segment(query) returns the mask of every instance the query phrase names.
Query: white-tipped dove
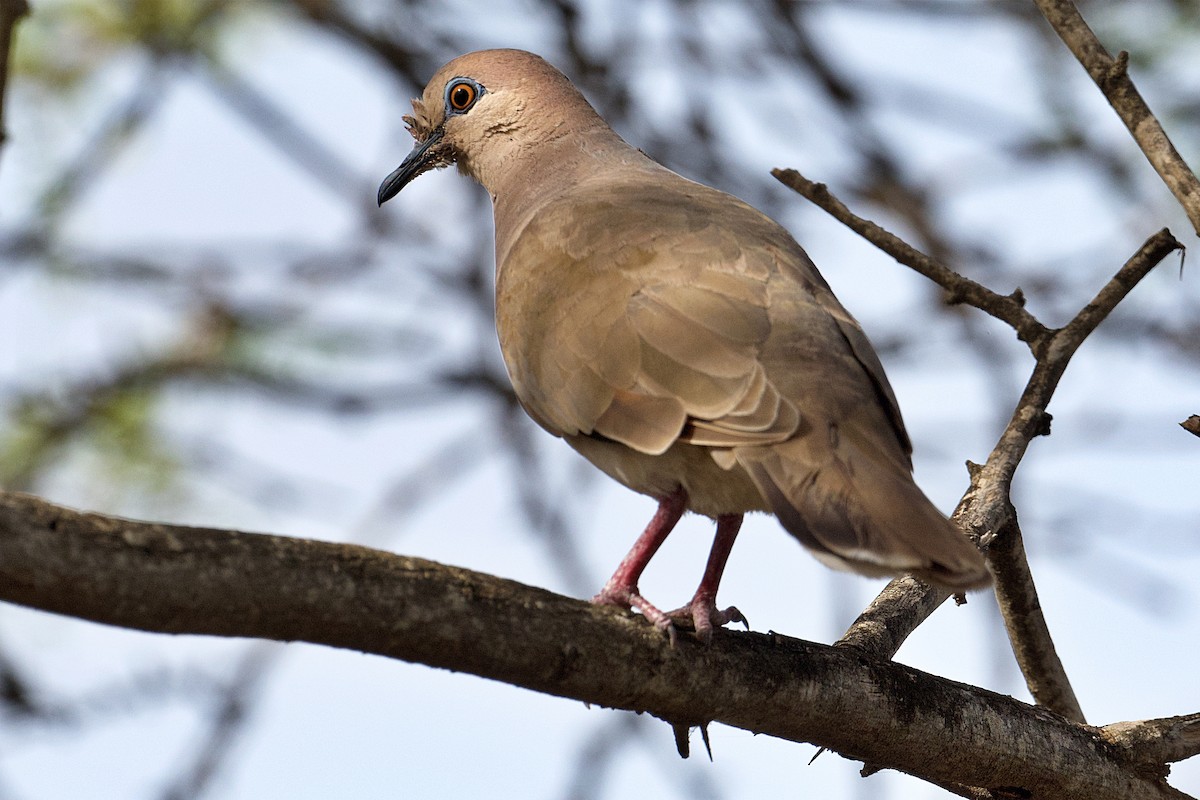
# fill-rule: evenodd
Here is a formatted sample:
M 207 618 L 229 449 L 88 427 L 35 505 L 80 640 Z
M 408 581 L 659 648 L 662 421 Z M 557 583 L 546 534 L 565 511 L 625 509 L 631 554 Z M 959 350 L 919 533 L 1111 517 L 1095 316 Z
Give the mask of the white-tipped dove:
M 567 78 L 539 56 L 516 50 L 487 50 L 463 55 L 439 69 L 405 119 L 417 145 L 379 189 L 380 205 L 422 172 L 452 164 L 484 186 L 493 199 L 496 243 L 496 320 L 502 353 L 517 397 L 532 418 L 623 485 L 657 499 L 659 510 L 594 602 L 633 607 L 673 635 L 672 621 L 689 623 L 706 640 L 715 625 L 744 620 L 736 608 L 718 610 L 714 597 L 744 513 L 766 510 L 825 564 L 869 575 L 908 574 L 958 591 L 988 583 L 984 560 L 968 538 L 931 504 L 911 478 L 910 443 L 881 363 L 856 320 L 843 308 L 802 248 L 780 225 L 733 196 L 682 178 L 626 143 L 605 123 Z M 716 536 L 704 577 L 690 603 L 668 614 L 643 599 L 636 584 L 650 559 L 687 509 L 716 519 Z

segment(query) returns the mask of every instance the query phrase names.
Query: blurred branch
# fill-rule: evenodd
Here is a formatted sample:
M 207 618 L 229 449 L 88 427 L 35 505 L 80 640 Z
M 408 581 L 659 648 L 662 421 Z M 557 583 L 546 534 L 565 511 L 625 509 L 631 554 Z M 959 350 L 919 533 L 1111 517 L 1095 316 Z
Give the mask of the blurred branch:
M 75 728 L 122 720 L 168 703 L 180 702 L 200 704 L 206 702 L 220 690 L 219 682 L 207 673 L 195 669 L 156 666 L 139 669 L 133 674 L 71 697 L 51 696 L 39 687 L 24 686 L 25 695 L 20 705 L 9 709 L 6 728 L 15 728 L 14 722 L 29 728 Z
M 416 48 L 421 44 L 432 46 L 441 43 L 433 31 L 421 31 L 420 34 L 410 31 L 406 41 L 400 43 L 361 24 L 348 14 L 337 0 L 291 0 L 291 4 L 313 22 L 333 32 L 354 44 L 373 52 L 407 80 L 411 86 L 421 87 L 426 79 L 422 71 L 425 66 L 420 57 L 423 53 Z
M 500 412 L 505 416 L 494 428 L 505 443 L 512 458 L 512 467 L 506 471 L 511 475 L 520 510 L 525 520 L 527 529 L 546 549 L 554 566 L 569 589 L 582 593 L 595 584 L 593 576 L 589 574 L 566 510 L 569 506 L 559 498 L 548 494 L 546 488 L 551 485 L 533 439 L 537 432 L 529 422 L 524 412 L 517 403 L 511 402 Z
M 1191 222 L 1196 233 L 1200 236 L 1200 181 L 1179 154 L 1159 122 L 1137 90 L 1128 74 L 1128 53 L 1122 50 L 1114 59 L 1099 41 L 1071 0 L 1034 0 L 1039 10 L 1092 78 L 1130 132 L 1134 140 L 1179 202 Z
M 51 391 L 25 393 L 11 399 L 15 424 L 10 425 L 8 440 L 0 437 L 0 484 L 12 490 L 32 490 L 36 479 L 67 446 L 83 434 L 95 431 L 97 424 L 128 421 L 127 410 L 142 401 L 153 401 L 164 388 L 189 382 L 199 385 L 256 392 L 277 402 L 340 414 L 360 414 L 423 408 L 469 392 L 498 397 L 508 403 L 515 403 L 510 385 L 483 370 L 449 371 L 418 380 L 355 387 L 304 378 L 259 363 L 243 346 L 249 335 L 260 334 L 272 321 L 245 309 L 235 309 L 213 298 L 193 312 L 181 337 L 158 354 L 137 356 L 103 374 L 88 376 Z M 127 435 L 120 442 L 124 457 L 133 452 Z M 160 443 L 156 437 L 146 437 L 154 447 Z
M 620 769 L 622 759 L 631 752 L 643 752 L 665 734 L 655 720 L 642 715 L 623 713 L 607 716 L 599 721 L 575 754 L 565 790 L 551 795 L 570 800 L 601 800 L 609 794 L 613 774 Z M 681 796 L 694 800 L 720 800 L 728 794 L 719 789 L 710 771 L 687 769 L 684 761 L 676 759 L 652 758 L 651 763 L 662 775 L 662 782 L 682 790 Z
M 176 60 L 173 56 L 155 54 L 143 68 L 142 73 L 125 102 L 115 106 L 78 154 L 49 185 L 39 198 L 35 207 L 36 218 L 32 235 L 43 234 L 48 222 L 53 220 L 68 208 L 110 166 L 122 149 L 160 107 L 167 98 L 166 87 L 175 74 Z
M 354 169 L 290 116 L 271 98 L 259 90 L 249 81 L 214 58 L 208 58 L 197 62 L 216 95 L 281 151 L 289 156 L 307 172 L 352 205 L 370 205 L 372 201 L 365 187 L 369 183 L 356 174 Z
M 475 674 L 538 691 L 600 705 L 646 712 L 681 725 L 713 721 L 794 741 L 809 741 L 879 767 L 895 769 L 942 783 L 993 788 L 993 796 L 1102 800 L 1122 798 L 1188 798 L 1164 782 L 1165 765 L 1130 761 L 1095 728 L 1075 724 L 1013 699 L 849 651 L 774 635 L 719 631 L 708 648 L 684 637 L 676 646 L 635 616 L 478 573 L 350 545 L 143 522 L 74 512 L 27 495 L 0 493 L 0 599 L 53 612 L 150 631 L 304 641 L 357 650 Z M 846 725 L 846 708 L 855 708 L 855 725 Z
M 30 688 L 24 677 L 13 663 L 8 659 L 4 650 L 0 648 L 0 705 L 6 714 L 16 714 L 24 716 L 31 716 L 37 714 L 37 707 L 32 697 Z
M 163 800 L 190 800 L 201 797 L 233 750 L 238 734 L 242 731 L 257 690 L 283 652 L 282 648 L 275 643 L 259 642 L 251 646 L 243 657 L 233 678 L 221 693 L 207 737 L 199 750 L 190 769 L 182 770 L 162 795 Z
M 6 142 L 8 137 L 5 113 L 6 102 L 5 101 L 11 48 L 14 31 L 17 22 L 29 12 L 29 7 L 26 0 L 0 0 L 0 147 Z
M 210 305 L 201 309 L 180 341 L 156 357 L 136 360 L 104 376 L 85 379 L 55 393 L 32 393 L 13 399 L 17 424 L 11 427 L 17 432 L 6 453 L 0 451 L 0 481 L 9 488 L 28 488 L 66 444 L 96 423 L 122 418 L 130 402 L 147 396 L 173 380 L 212 372 L 223 358 L 237 331 L 237 321 L 222 308 Z M 121 447 L 129 449 L 130 442 L 125 440 Z

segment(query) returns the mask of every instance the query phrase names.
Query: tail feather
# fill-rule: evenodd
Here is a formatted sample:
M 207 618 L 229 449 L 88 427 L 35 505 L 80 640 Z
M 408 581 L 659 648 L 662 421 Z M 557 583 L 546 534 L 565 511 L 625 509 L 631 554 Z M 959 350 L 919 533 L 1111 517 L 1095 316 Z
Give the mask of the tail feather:
M 986 586 L 991 580 L 980 552 L 963 532 L 935 508 L 913 480 L 907 464 L 853 431 L 831 426 L 829 444 L 811 433 L 770 447 L 742 448 L 733 451 L 783 525 L 820 560 L 831 566 L 868 575 L 910 574 L 928 582 L 957 591 Z

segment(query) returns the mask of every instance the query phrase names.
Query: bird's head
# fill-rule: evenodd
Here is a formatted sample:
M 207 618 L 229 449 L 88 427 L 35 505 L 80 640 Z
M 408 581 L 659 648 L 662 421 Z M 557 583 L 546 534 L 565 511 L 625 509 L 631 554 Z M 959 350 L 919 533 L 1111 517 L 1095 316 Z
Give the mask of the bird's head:
M 420 98 L 412 100 L 414 114 L 403 117 L 417 144 L 405 159 L 382 183 L 377 196 L 380 205 L 396 195 L 411 181 L 424 172 L 454 164 L 491 191 L 505 173 L 524 158 L 535 155 L 537 148 L 588 127 L 607 127 L 569 80 L 541 57 L 524 51 L 504 49 L 473 52 L 450 61 L 433 76 Z

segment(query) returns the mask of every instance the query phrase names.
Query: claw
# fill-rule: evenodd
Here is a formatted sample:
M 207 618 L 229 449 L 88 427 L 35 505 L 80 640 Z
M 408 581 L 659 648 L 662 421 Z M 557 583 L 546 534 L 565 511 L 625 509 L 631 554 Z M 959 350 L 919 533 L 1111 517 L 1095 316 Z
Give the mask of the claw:
M 693 630 L 698 638 L 705 644 L 710 643 L 715 629 L 732 622 L 743 624 L 749 631 L 749 624 L 746 618 L 737 608 L 732 606 L 722 610 L 718 609 L 712 599 L 696 597 L 688 604 L 666 614 L 676 625 Z

